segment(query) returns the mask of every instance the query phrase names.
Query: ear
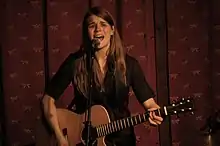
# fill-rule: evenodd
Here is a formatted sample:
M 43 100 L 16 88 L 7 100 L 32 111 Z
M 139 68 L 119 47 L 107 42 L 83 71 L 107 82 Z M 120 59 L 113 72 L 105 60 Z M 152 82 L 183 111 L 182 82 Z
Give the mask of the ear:
M 113 25 L 112 28 L 111 35 L 113 35 L 115 30 L 115 27 Z

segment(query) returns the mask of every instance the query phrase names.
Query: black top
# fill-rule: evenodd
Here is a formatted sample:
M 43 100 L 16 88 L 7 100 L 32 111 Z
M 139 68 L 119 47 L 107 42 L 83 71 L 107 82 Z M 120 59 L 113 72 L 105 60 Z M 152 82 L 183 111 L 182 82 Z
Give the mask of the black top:
M 127 69 L 126 73 L 127 79 L 127 87 L 119 81 L 114 82 L 114 75 L 108 70 L 105 77 L 104 82 L 104 91 L 97 87 L 93 88 L 92 96 L 92 100 L 93 104 L 99 104 L 105 106 L 109 113 L 112 120 L 120 119 L 126 117 L 130 116 L 130 112 L 128 108 L 129 96 L 129 90 L 131 86 L 139 102 L 142 103 L 148 99 L 155 96 L 154 92 L 152 90 L 146 80 L 142 70 L 137 60 L 129 55 L 126 55 L 125 60 Z M 74 84 L 73 71 L 74 73 L 74 63 L 76 59 L 80 56 L 79 53 L 75 53 L 69 55 L 62 64 L 55 75 L 54 75 L 46 89 L 45 93 L 55 99 L 59 98 L 70 83 L 72 82 L 74 89 L 74 98 L 70 106 L 74 105 L 75 112 L 79 113 L 83 113 L 86 108 L 87 99 L 82 93 Z M 129 135 L 132 135 L 134 140 L 134 133 L 133 128 L 129 128 L 117 133 L 116 132 L 117 137 Z M 129 139 L 125 138 L 125 142 Z M 117 87 L 117 90 L 114 88 Z M 119 145 L 123 145 L 122 143 Z

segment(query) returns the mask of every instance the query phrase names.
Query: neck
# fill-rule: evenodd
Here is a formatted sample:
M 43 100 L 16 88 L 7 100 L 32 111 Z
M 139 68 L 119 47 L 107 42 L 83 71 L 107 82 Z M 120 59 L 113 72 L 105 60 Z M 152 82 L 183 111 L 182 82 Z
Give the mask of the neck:
M 107 47 L 109 46 L 105 47 L 101 49 L 98 51 L 96 51 L 95 55 L 97 60 L 105 60 L 108 54 L 107 55 L 109 47 Z

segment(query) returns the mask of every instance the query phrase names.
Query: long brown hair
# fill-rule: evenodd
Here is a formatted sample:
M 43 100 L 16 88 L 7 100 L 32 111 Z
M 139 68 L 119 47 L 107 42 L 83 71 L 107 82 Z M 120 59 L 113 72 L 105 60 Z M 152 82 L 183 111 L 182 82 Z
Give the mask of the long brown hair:
M 88 18 L 93 15 L 100 17 L 109 23 L 110 26 L 115 28 L 114 33 L 111 37 L 110 41 L 110 47 L 108 51 L 108 57 L 110 56 L 114 56 L 115 62 L 116 71 L 120 73 L 121 74 L 120 79 L 126 86 L 126 72 L 125 55 L 124 48 L 123 48 L 121 40 L 117 30 L 115 27 L 115 23 L 113 18 L 109 12 L 105 9 L 101 7 L 93 7 L 86 13 L 83 20 L 82 29 L 82 41 L 81 51 L 87 52 L 88 49 L 91 49 L 91 40 L 89 39 L 88 32 Z M 87 64 L 87 53 L 83 53 L 85 54 L 77 60 L 75 64 L 74 79 L 75 84 L 86 96 L 88 92 L 88 72 L 86 64 Z M 93 68 L 95 80 L 94 80 L 96 85 L 101 87 L 103 83 L 99 80 L 100 76 L 102 76 L 102 74 L 99 70 L 99 66 L 95 60 L 94 62 L 94 66 Z

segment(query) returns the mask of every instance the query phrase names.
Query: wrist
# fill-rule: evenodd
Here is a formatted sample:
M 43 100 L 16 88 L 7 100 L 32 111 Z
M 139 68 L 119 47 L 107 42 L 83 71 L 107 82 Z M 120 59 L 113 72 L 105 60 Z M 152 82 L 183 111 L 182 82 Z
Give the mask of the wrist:
M 56 131 L 55 129 L 55 133 L 56 139 L 60 139 L 59 140 L 63 138 L 64 137 L 61 131 L 57 129 Z
M 143 103 L 144 107 L 146 110 L 154 108 L 156 109 L 160 108 L 158 104 L 157 104 L 153 98 L 151 98 L 149 99 Z

